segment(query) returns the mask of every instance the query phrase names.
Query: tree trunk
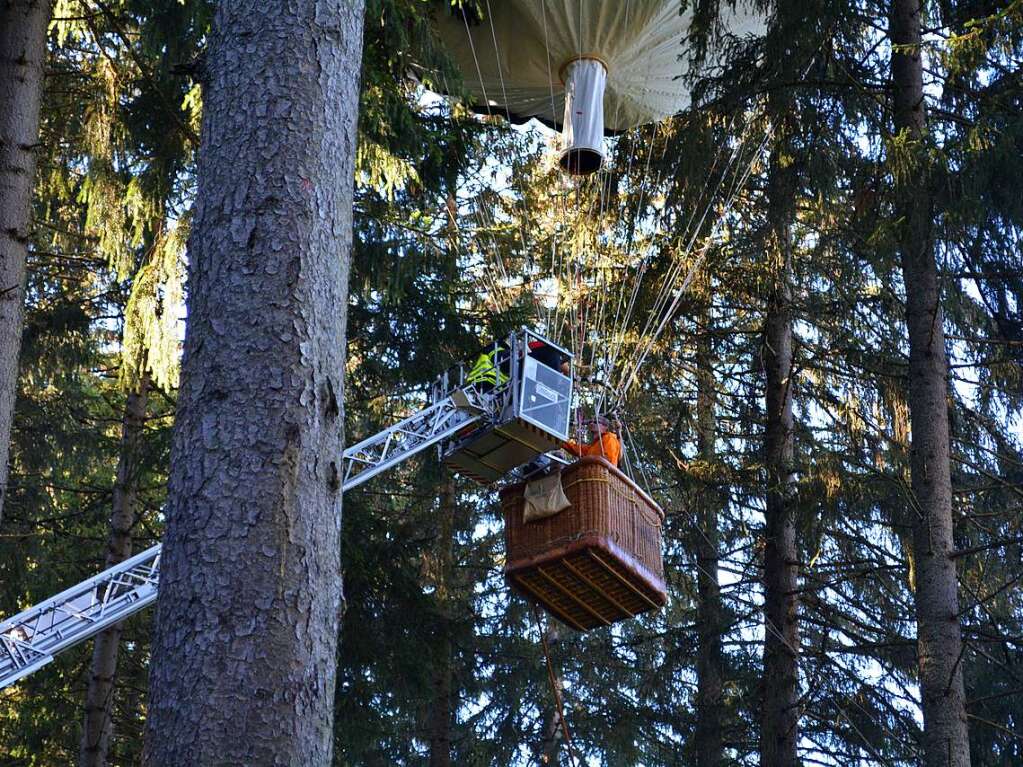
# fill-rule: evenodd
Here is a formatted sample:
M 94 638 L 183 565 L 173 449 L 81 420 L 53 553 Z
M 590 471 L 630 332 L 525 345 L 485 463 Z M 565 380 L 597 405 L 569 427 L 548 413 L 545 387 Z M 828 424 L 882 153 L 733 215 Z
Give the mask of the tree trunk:
M 18 369 L 24 314 L 26 267 L 34 184 L 44 66 L 46 55 L 46 31 L 50 16 L 49 0 L 0 0 L 0 520 L 6 497 L 10 441 L 17 388 Z
M 449 767 L 451 763 L 451 726 L 454 713 L 452 705 L 452 656 L 453 648 L 451 629 L 454 607 L 451 594 L 453 567 L 453 546 L 455 514 L 457 504 L 455 481 L 449 478 L 440 497 L 436 571 L 436 596 L 439 615 L 437 623 L 437 657 L 433 672 L 433 693 L 428 715 L 429 743 L 429 767 Z
M 340 549 L 344 352 L 363 12 L 361 1 L 294 0 L 284 5 L 239 0 L 217 4 L 204 65 L 204 110 L 195 219 L 189 246 L 188 323 L 172 455 L 165 540 L 152 660 L 144 762 L 152 767 L 185 764 L 329 765 L 332 754 L 337 635 L 341 604 Z
M 945 343 L 939 285 L 932 238 L 933 208 L 925 146 L 928 132 L 925 109 L 921 52 L 921 0 L 894 0 L 889 30 L 893 46 L 906 46 L 893 51 L 892 68 L 895 131 L 917 144 L 913 148 L 921 166 L 897 180 L 900 250 L 905 287 L 910 354 L 908 387 L 911 433 L 911 475 L 916 507 L 913 511 L 913 547 L 916 564 L 915 598 L 916 602 L 918 669 L 923 711 L 925 764 L 929 767 L 962 767 L 970 764 L 962 664 L 963 649 L 959 616 L 957 572 L 950 553 L 954 550 Z
M 141 439 L 143 435 L 149 386 L 148 376 L 143 375 L 136 390 L 127 395 L 122 422 L 122 432 L 119 458 L 113 495 L 105 566 L 109 567 L 128 559 L 132 553 L 132 529 L 134 525 Z M 80 767 L 102 767 L 106 765 L 111 731 L 111 716 L 114 686 L 121 629 L 121 623 L 97 635 L 95 639 L 91 674 L 86 696 L 85 714 L 79 761 Z
M 451 744 L 452 740 L 451 723 L 453 717 L 452 702 L 452 670 L 451 663 L 452 643 L 449 636 L 440 636 L 438 640 L 438 651 L 441 655 L 440 661 L 434 669 L 433 676 L 433 694 L 429 714 L 429 767 L 451 767 Z
M 723 680 L 722 657 L 722 640 L 723 612 L 718 574 L 718 547 L 719 543 L 718 516 L 722 500 L 715 486 L 704 485 L 697 500 L 698 528 L 695 532 L 695 546 L 699 602 L 697 608 L 698 643 L 696 665 L 697 679 L 695 747 L 697 767 L 720 767 L 723 760 L 722 727 L 722 690 Z M 711 316 L 709 302 L 703 317 L 703 327 L 697 342 L 697 445 L 703 472 L 709 472 L 715 460 L 716 451 L 715 382 L 713 368 L 713 346 L 711 332 Z
M 795 173 L 784 139 L 787 132 L 783 126 L 771 162 L 769 185 L 769 219 L 772 240 L 771 253 L 774 286 L 769 297 L 765 320 L 763 346 L 766 392 L 766 421 L 764 454 L 767 473 L 764 560 L 765 635 L 762 684 L 764 696 L 760 750 L 762 767 L 793 767 L 797 766 L 798 722 L 798 662 L 799 648 L 797 583 L 798 565 L 795 525 L 793 461 L 794 457 L 792 317 L 791 313 L 792 223 L 794 219 Z M 775 115 L 786 114 L 777 108 Z

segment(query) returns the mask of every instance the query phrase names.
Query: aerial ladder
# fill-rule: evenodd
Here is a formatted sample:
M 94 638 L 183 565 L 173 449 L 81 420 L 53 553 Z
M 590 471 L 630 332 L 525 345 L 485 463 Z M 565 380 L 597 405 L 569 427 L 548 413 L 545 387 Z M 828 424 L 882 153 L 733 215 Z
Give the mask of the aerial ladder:
M 530 351 L 539 343 L 570 361 L 571 354 L 525 328 L 490 348 L 501 371 L 499 383 L 491 385 L 469 382 L 465 364 L 453 367 L 437 378 L 430 389 L 430 403 L 418 412 L 343 451 L 342 492 L 348 491 L 435 445 L 443 464 L 485 485 L 521 471 L 523 467 L 556 449 L 568 435 L 572 388 L 571 376 L 540 362 Z M 157 599 L 162 545 L 158 544 L 0 623 L 0 690 L 51 662 L 58 653 L 77 645 L 147 607 Z

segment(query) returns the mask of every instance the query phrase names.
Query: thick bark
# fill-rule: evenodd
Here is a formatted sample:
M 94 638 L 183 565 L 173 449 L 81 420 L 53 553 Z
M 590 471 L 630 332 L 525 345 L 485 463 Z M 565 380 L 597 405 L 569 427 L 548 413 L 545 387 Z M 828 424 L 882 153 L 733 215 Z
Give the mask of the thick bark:
M 238 0 L 217 4 L 204 65 L 204 110 L 195 219 L 189 246 L 188 323 L 172 455 L 165 542 L 154 640 L 144 762 L 152 767 L 200 764 L 327 765 L 331 762 L 337 634 L 341 604 L 340 561 L 342 414 L 346 314 L 363 11 L 361 1 L 293 0 L 283 5 Z
M 428 713 L 429 747 L 429 767 L 449 767 L 451 763 L 452 722 L 454 716 L 452 694 L 452 658 L 453 646 L 451 632 L 454 607 L 452 596 L 454 525 L 457 499 L 454 479 L 449 479 L 440 498 L 436 571 L 436 595 L 438 610 L 436 638 L 436 656 L 433 672 L 433 684 L 432 697 Z
M 123 417 L 120 451 L 114 487 L 106 556 L 106 567 L 122 562 L 132 555 L 132 529 L 134 525 L 141 439 L 143 435 L 149 387 L 148 377 L 143 375 L 136 390 L 127 395 Z M 79 761 L 80 767 L 100 767 L 106 765 L 111 733 L 111 716 L 114 686 L 121 629 L 121 623 L 97 635 L 95 639 L 91 673 L 86 696 L 85 715 Z
M 933 202 L 926 166 L 925 142 L 928 131 L 925 109 L 921 49 L 921 0 L 894 0 L 890 25 L 895 130 L 913 142 L 923 168 L 898 181 L 897 190 L 900 217 L 899 238 L 905 288 L 910 355 L 908 385 L 911 434 L 911 475 L 916 508 L 912 510 L 914 555 L 916 563 L 915 595 L 917 627 L 918 670 L 924 721 L 924 763 L 930 767 L 965 767 L 970 761 L 962 665 L 963 648 L 959 618 L 957 573 L 950 553 L 954 550 L 947 389 L 947 364 L 940 295 L 933 243 Z
M 784 150 L 784 138 L 780 138 L 772 158 L 769 185 L 769 213 L 772 239 L 771 254 L 774 284 L 768 303 L 763 334 L 763 356 L 766 392 L 766 420 L 764 456 L 767 473 L 765 513 L 764 572 L 765 628 L 762 689 L 764 694 L 760 749 L 761 767 L 793 767 L 797 766 L 798 722 L 798 671 L 799 647 L 797 582 L 798 578 L 798 555 L 795 526 L 793 461 L 794 457 L 792 311 L 792 293 L 791 280 L 792 256 L 791 228 L 794 216 L 795 171 Z M 783 127 L 779 134 L 783 137 L 788 133 Z
M 722 638 L 723 610 L 718 573 L 718 546 L 719 540 L 718 517 L 721 506 L 720 492 L 712 485 L 703 487 L 696 505 L 698 521 L 694 545 L 696 555 L 699 603 L 697 609 L 698 643 L 696 664 L 697 678 L 695 747 L 697 767 L 720 767 L 723 761 L 722 724 L 723 715 L 722 702 L 723 677 L 722 658 Z M 715 406 L 716 402 L 710 312 L 705 311 L 702 332 L 697 342 L 697 437 L 699 457 L 704 464 L 704 472 L 708 472 L 715 460 L 716 426 Z
M 17 387 L 18 367 L 24 316 L 24 294 L 32 196 L 34 185 L 44 64 L 46 53 L 46 31 L 50 15 L 50 0 L 0 0 L 0 519 L 2 517 L 6 494 L 10 442 Z

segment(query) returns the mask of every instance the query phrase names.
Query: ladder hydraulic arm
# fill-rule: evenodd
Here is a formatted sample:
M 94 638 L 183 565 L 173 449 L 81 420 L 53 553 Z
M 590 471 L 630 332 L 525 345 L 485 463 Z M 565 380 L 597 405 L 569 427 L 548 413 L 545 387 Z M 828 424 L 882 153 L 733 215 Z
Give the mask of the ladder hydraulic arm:
M 158 544 L 47 600 L 0 623 L 0 690 L 52 661 L 56 654 L 80 643 L 151 604 L 157 596 L 162 545 Z M 479 421 L 487 407 L 472 387 L 455 392 L 381 432 L 343 451 L 342 490 L 347 491 Z

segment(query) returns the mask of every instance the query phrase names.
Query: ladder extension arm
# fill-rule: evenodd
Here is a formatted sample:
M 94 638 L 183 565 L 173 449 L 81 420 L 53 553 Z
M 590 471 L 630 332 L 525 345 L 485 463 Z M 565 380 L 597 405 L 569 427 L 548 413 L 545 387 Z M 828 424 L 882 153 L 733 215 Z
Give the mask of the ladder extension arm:
M 0 690 L 49 663 L 57 653 L 78 644 L 146 607 L 156 600 L 162 544 L 158 544 L 47 600 L 0 623 Z M 342 463 L 342 492 L 351 489 L 480 420 L 485 407 L 470 388 L 447 397 L 344 451 Z
M 47 600 L 7 620 L 0 624 L 0 689 L 50 662 L 56 654 L 89 638 L 155 601 L 157 594 L 161 545 L 158 544 Z
M 471 388 L 447 397 L 369 438 L 346 449 L 343 454 L 342 489 L 346 491 L 354 488 L 376 475 L 391 468 L 412 456 L 450 437 L 479 419 L 485 407 Z

